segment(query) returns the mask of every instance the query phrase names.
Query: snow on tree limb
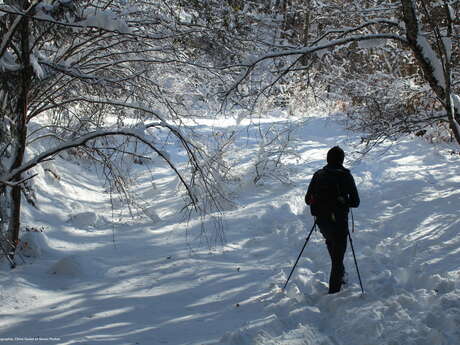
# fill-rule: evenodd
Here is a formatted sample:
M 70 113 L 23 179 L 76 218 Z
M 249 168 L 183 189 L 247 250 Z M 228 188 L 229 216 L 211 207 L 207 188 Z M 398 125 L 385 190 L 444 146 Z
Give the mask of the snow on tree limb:
M 246 67 L 238 79 L 227 92 L 228 95 L 237 88 L 251 73 L 255 66 L 264 61 L 276 58 L 297 55 L 307 55 L 334 47 L 348 44 L 354 42 L 358 42 L 368 40 L 395 40 L 403 43 L 407 43 L 406 39 L 400 35 L 388 33 L 381 34 L 354 35 L 338 39 L 327 41 L 320 41 L 315 44 L 314 45 L 298 49 L 291 49 L 269 53 L 258 57 L 242 65 L 236 65 L 232 67 Z
M 3 38 L 0 47 L 0 58 L 2 58 L 7 48 L 10 43 L 13 36 L 15 32 L 18 28 L 21 21 L 22 17 L 19 16 L 15 18 L 15 20 L 11 26 L 11 27 L 7 33 L 3 35 Z
M 426 38 L 421 35 L 417 35 L 417 44 L 423 56 L 431 67 L 433 76 L 436 80 L 438 85 L 444 89 L 446 88 L 446 82 L 444 74 L 444 71 L 441 60 L 439 59 Z
M 387 33 L 389 34 L 379 34 L 359 35 L 355 35 L 339 39 L 324 42 L 324 41 L 319 44 L 299 49 L 295 49 L 275 52 L 271 53 L 258 57 L 242 66 L 252 66 L 257 64 L 265 60 L 280 57 L 294 55 L 299 55 L 310 54 L 320 50 L 322 50 L 354 42 L 365 40 L 388 39 L 400 41 L 406 43 L 405 38 L 399 35 L 395 34 Z
M 95 13 L 87 14 L 85 19 L 77 23 L 83 27 L 89 27 L 102 29 L 106 31 L 118 32 L 123 34 L 127 34 L 131 33 L 131 29 L 127 23 L 117 18 L 117 14 L 109 10 L 102 10 Z M 90 12 L 94 12 L 92 8 Z
M 326 32 L 314 41 L 313 40 L 312 45 L 316 45 L 321 42 L 324 42 L 325 38 L 333 34 L 335 35 L 337 34 L 346 35 L 363 29 L 373 25 L 379 24 L 383 24 L 388 25 L 392 27 L 401 28 L 401 23 L 397 21 L 391 20 L 384 18 L 380 18 L 376 19 L 370 20 L 362 24 L 354 27 L 350 27 L 337 29 L 331 29 Z
M 0 179 L 0 186 L 3 185 L 10 187 L 14 187 L 20 185 L 29 180 L 34 178 L 34 177 L 38 175 L 39 174 L 33 174 L 33 175 L 26 178 L 22 179 L 18 181 L 10 182 L 12 181 L 5 181 Z
M 149 128 L 157 126 L 161 126 L 166 128 L 176 135 L 181 140 L 184 147 L 193 160 L 194 156 L 191 147 L 197 147 L 194 144 L 186 140 L 182 140 L 186 137 L 182 133 L 180 129 L 176 126 L 167 122 L 162 114 L 154 110 L 143 104 L 139 103 L 123 102 L 111 99 L 96 97 L 82 96 L 69 99 L 64 102 L 57 104 L 57 106 L 62 106 L 66 104 L 70 104 L 80 102 L 85 102 L 95 104 L 101 104 L 132 109 L 141 111 L 152 115 L 160 121 L 157 123 L 146 125 Z M 50 106 L 39 110 L 40 113 L 54 108 L 56 105 L 52 105 Z
M 9 6 L 0 7 L 0 12 L 12 15 L 16 15 L 20 18 L 27 16 L 34 20 L 69 28 L 78 29 L 93 29 L 121 35 L 152 40 L 167 40 L 178 36 L 177 33 L 166 34 L 147 34 L 133 31 L 127 22 L 118 21 L 112 17 L 106 15 L 100 16 L 94 15 L 83 21 L 77 22 L 66 22 L 57 20 L 47 15 L 40 14 L 38 15 L 30 15 L 30 11 L 23 12 L 13 9 Z M 197 32 L 197 29 L 180 32 L 183 37 Z M 115 22 L 109 22 L 110 17 Z M 36 2 L 33 6 L 37 5 Z
M 168 127 L 164 122 L 154 122 L 141 127 L 135 128 L 115 129 L 97 130 L 82 136 L 76 139 L 65 142 L 57 146 L 47 150 L 41 153 L 35 157 L 24 163 L 19 167 L 7 173 L 0 177 L 0 184 L 11 185 L 16 177 L 34 167 L 44 161 L 49 159 L 59 153 L 75 147 L 83 146 L 89 141 L 102 137 L 109 136 L 123 136 L 134 137 L 145 144 L 159 155 L 170 167 L 178 177 L 186 189 L 194 204 L 196 200 L 192 191 L 182 175 L 177 169 L 172 161 L 160 150 L 145 137 L 143 133 L 147 129 L 155 127 Z M 14 181 L 15 185 L 23 182 L 24 180 L 18 181 Z M 175 132 L 176 136 L 179 132 Z
M 20 11 L 9 6 L 4 6 L 0 8 L 0 12 L 12 15 L 17 15 L 20 21 L 24 17 L 28 16 L 35 20 L 68 27 L 86 29 L 86 28 L 103 30 L 109 32 L 115 32 L 121 34 L 131 34 L 131 30 L 127 24 L 116 17 L 116 14 L 110 11 L 100 11 L 91 15 L 87 15 L 86 19 L 75 23 L 59 21 L 48 15 L 39 11 L 37 14 L 31 15 L 32 12 L 39 3 L 37 2 L 24 12 Z
M 451 99 L 452 109 L 452 114 L 454 114 L 452 118 L 452 121 L 454 125 L 456 128 L 457 133 L 460 133 L 460 124 L 455 116 L 455 114 L 460 114 L 460 96 L 455 94 L 451 94 Z
M 32 4 L 29 8 L 24 11 L 26 12 L 14 12 L 16 13 L 13 13 L 18 15 L 15 19 L 13 23 L 6 34 L 3 35 L 2 41 L 0 47 L 0 59 L 2 58 L 8 47 L 17 29 L 18 29 L 23 17 L 26 16 L 33 11 L 38 4 L 38 2 Z M 0 8 L 0 11 L 3 12 L 8 13 L 2 8 Z
M 165 121 L 164 116 L 145 105 L 140 103 L 135 103 L 118 101 L 113 99 L 97 97 L 93 97 L 80 95 L 80 96 L 72 98 L 67 99 L 61 103 L 53 104 L 49 106 L 39 109 L 40 113 L 53 109 L 57 107 L 61 107 L 65 105 L 79 102 L 83 102 L 95 104 L 102 104 L 106 105 L 117 106 L 142 111 L 151 115 L 152 115 L 159 120 L 166 126 L 170 126 L 172 131 L 172 126 Z

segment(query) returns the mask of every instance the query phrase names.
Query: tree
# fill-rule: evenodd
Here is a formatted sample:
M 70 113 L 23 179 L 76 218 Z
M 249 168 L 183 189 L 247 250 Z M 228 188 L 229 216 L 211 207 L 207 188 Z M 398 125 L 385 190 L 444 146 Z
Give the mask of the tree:
M 458 80 L 460 68 L 458 29 L 460 24 L 455 14 L 459 9 L 459 1 L 402 0 L 383 1 L 379 0 L 365 1 L 309 1 L 308 38 L 301 40 L 291 40 L 268 46 L 266 52 L 244 64 L 242 75 L 229 90 L 233 92 L 243 88 L 244 84 L 249 82 L 248 76 L 263 74 L 269 61 L 275 61 L 278 68 L 266 73 L 266 85 L 259 90 L 265 93 L 293 73 L 304 73 L 305 83 L 328 84 L 323 93 L 327 96 L 333 95 L 353 111 L 358 106 L 365 105 L 366 115 L 362 114 L 356 117 L 368 116 L 365 125 L 374 124 L 374 138 L 387 132 L 398 133 L 416 130 L 433 122 L 446 121 L 455 140 L 460 144 L 460 90 Z M 412 84 L 417 87 L 398 89 L 399 93 L 387 94 L 384 98 L 388 103 L 382 102 L 381 93 L 386 89 L 392 91 L 399 85 Z M 422 108 L 427 105 L 423 98 L 432 100 L 436 104 L 430 108 L 431 114 Z M 380 89 L 375 88 L 375 79 L 386 80 Z M 415 94 L 421 102 L 412 101 Z M 380 112 L 380 117 L 376 114 L 370 112 Z
M 45 161 L 66 150 L 77 147 L 90 157 L 106 165 L 109 150 L 133 155 L 137 154 L 103 138 L 122 136 L 132 138 L 146 145 L 164 159 L 178 176 L 187 193 L 190 205 L 203 212 L 219 207 L 220 188 L 214 179 L 218 173 L 215 166 L 209 163 L 213 154 L 198 142 L 184 123 L 188 113 L 188 103 L 196 101 L 197 95 L 188 96 L 183 89 L 176 88 L 178 76 L 183 76 L 182 86 L 193 83 L 199 67 L 179 45 L 184 37 L 199 37 L 203 29 L 181 22 L 179 8 L 165 2 L 134 2 L 132 6 L 126 1 L 43 1 L 9 0 L 0 5 L 0 30 L 2 39 L 0 46 L 0 176 L 0 232 L 9 241 L 9 251 L 14 252 L 19 239 L 23 185 L 30 177 L 24 174 L 41 162 Z M 161 148 L 161 143 L 152 139 L 152 131 L 165 129 L 181 143 L 188 157 L 190 172 L 185 176 Z M 27 148 L 45 140 L 51 148 L 26 159 Z M 209 70 L 200 69 L 202 77 Z M 33 122 L 35 130 L 30 130 Z

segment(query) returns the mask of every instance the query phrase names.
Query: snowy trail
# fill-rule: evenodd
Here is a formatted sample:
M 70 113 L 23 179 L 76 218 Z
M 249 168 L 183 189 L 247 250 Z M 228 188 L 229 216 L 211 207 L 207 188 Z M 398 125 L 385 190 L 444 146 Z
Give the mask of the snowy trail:
M 264 327 L 246 327 L 228 336 L 225 343 L 232 344 L 405 344 L 457 344 L 459 338 L 460 312 L 459 285 L 460 269 L 460 240 L 457 235 L 460 225 L 458 214 L 459 183 L 458 172 L 458 156 L 450 156 L 447 150 L 439 153 L 439 148 L 408 140 L 389 148 L 383 157 L 371 155 L 365 163 L 356 164 L 353 169 L 362 198 L 362 205 L 355 213 L 357 231 L 354 235 L 354 242 L 367 294 L 361 299 L 350 250 L 346 259 L 346 265 L 350 281 L 353 285 L 335 296 L 325 296 L 328 266 L 324 264 L 328 257 L 318 235 L 306 249 L 301 267 L 288 290 L 287 297 L 280 294 L 273 306 L 274 325 L 281 323 L 284 333 L 271 331 L 275 327 L 271 324 Z M 277 283 L 281 286 L 290 268 L 285 268 Z M 296 325 L 291 330 L 286 324 Z M 323 336 L 318 339 L 318 331 Z
M 44 234 L 31 234 L 32 238 L 42 238 L 42 254 L 26 259 L 27 263 L 10 272 L 4 264 L 0 272 L 0 342 L 6 344 L 33 343 L 33 337 L 39 336 L 44 344 L 95 344 L 250 345 L 317 345 L 456 345 L 460 336 L 460 246 L 458 209 L 460 193 L 460 156 L 449 154 L 448 149 L 408 139 L 386 147 L 384 153 L 373 152 L 363 162 L 353 161 L 352 168 L 363 204 L 355 213 L 356 231 L 353 235 L 357 257 L 367 296 L 361 296 L 350 248 L 345 260 L 350 282 L 345 290 L 333 296 L 326 295 L 329 266 L 327 252 L 319 231 L 314 234 L 285 293 L 281 289 L 312 225 L 312 220 L 302 201 L 306 186 L 313 172 L 322 166 L 327 149 L 338 143 L 349 152 L 358 138 L 342 130 L 340 126 L 324 118 L 315 118 L 297 133 L 296 149 L 302 160 L 291 164 L 296 170 L 291 186 L 270 180 L 260 187 L 250 186 L 243 180 L 234 193 L 238 208 L 226 210 L 223 216 L 227 245 L 211 251 L 194 239 L 200 225 L 191 221 L 189 229 L 176 211 L 180 206 L 180 200 L 171 188 L 176 182 L 167 170 L 159 167 L 154 171 L 156 188 L 152 189 L 148 171 L 139 166 L 133 173 L 139 176 L 141 181 L 136 192 L 142 199 L 144 212 L 152 217 L 112 217 L 107 195 L 90 170 L 63 161 L 56 170 L 63 177 L 58 182 L 45 173 L 38 182 L 41 212 L 27 208 L 26 215 L 29 224 L 46 226 Z M 191 248 L 187 243 L 186 230 L 191 240 Z

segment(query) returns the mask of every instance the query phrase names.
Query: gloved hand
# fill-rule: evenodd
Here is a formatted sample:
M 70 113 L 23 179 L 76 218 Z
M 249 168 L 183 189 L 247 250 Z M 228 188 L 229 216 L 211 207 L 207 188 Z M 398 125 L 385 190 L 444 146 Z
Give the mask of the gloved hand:
M 343 205 L 347 205 L 347 201 L 346 200 L 343 196 L 339 196 L 337 199 L 338 203 Z

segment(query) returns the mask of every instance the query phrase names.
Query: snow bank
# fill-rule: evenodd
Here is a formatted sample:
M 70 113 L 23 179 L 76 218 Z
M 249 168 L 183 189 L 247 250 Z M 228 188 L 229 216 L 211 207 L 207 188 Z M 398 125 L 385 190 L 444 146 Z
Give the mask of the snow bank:
M 156 207 L 155 206 L 151 206 L 142 209 L 143 212 L 153 223 L 154 224 L 161 222 L 161 218 L 159 216 L 156 211 Z
M 43 254 L 51 252 L 51 249 L 48 243 L 48 239 L 43 231 L 27 231 L 21 236 L 20 251 L 21 254 L 27 257 L 32 257 L 37 258 L 42 256 Z
M 457 234 L 460 223 L 454 204 L 460 195 L 458 191 L 458 158 L 423 142 L 406 139 L 383 148 L 385 154 L 371 153 L 364 160 L 353 165 L 352 170 L 362 198 L 362 205 L 355 213 L 356 232 L 353 237 L 366 295 L 361 295 L 353 260 L 349 248 L 345 261 L 349 279 L 345 289 L 336 295 L 327 295 L 327 282 L 329 274 L 329 261 L 321 235 L 314 233 L 285 292 L 274 289 L 264 303 L 263 315 L 221 338 L 221 344 L 287 344 L 311 344 L 304 334 L 314 334 L 316 344 L 389 345 L 457 345 L 460 334 L 457 327 L 460 320 L 460 270 L 457 264 L 460 253 L 457 248 L 460 243 Z M 258 220 L 282 230 L 259 238 L 245 250 L 252 250 L 272 243 L 271 249 L 283 247 L 285 252 L 278 251 L 276 267 L 284 267 L 283 271 L 272 276 L 270 281 L 277 286 L 283 286 L 302 244 L 298 236 L 308 230 L 309 225 L 292 227 L 295 221 L 284 206 L 282 213 L 265 204 L 266 213 Z M 292 193 L 290 198 L 295 215 L 300 215 L 299 193 Z M 280 322 L 283 326 L 282 332 L 277 329 Z M 291 231 L 281 231 L 289 227 Z
M 90 211 L 84 211 L 86 212 L 82 212 L 70 215 L 68 219 L 68 222 L 72 224 L 74 227 L 79 228 L 93 228 L 98 225 L 100 225 L 103 221 L 104 220 L 95 213 L 96 212 Z
M 141 165 L 135 165 L 136 172 L 145 173 L 145 183 L 137 191 L 153 220 L 118 217 L 115 230 L 107 229 L 102 221 L 113 213 L 108 196 L 100 192 L 97 179 L 67 162 L 59 165 L 59 181 L 55 187 L 37 178 L 41 209 L 24 213 L 28 223 L 35 217 L 53 224 L 47 235 L 59 254 L 59 260 L 45 255 L 12 271 L 0 270 L 0 306 L 9 313 L 0 322 L 3 336 L 41 334 L 43 329 L 62 330 L 60 334 L 81 335 L 78 339 L 63 338 L 61 345 L 104 343 L 113 344 L 238 345 L 457 345 L 460 337 L 460 248 L 458 205 L 460 194 L 460 156 L 450 154 L 452 147 L 435 147 L 417 139 L 405 139 L 382 147 L 382 151 L 369 153 L 364 159 L 350 163 L 363 202 L 354 215 L 356 231 L 352 235 L 366 295 L 362 296 L 351 251 L 347 251 L 345 262 L 349 282 L 339 294 L 327 295 L 330 264 L 324 240 L 319 232 L 314 232 L 285 291 L 281 290 L 312 225 L 312 219 L 302 199 L 313 171 L 323 166 L 327 149 L 337 143 L 351 153 L 360 136 L 346 133 L 329 118 L 317 118 L 297 132 L 299 160 L 293 183 L 288 185 L 267 178 L 262 187 L 235 188 L 234 199 L 239 208 L 221 211 L 227 244 L 224 249 L 195 249 L 196 242 L 186 242 L 184 233 L 200 232 L 202 224 L 192 216 L 188 219 L 179 213 L 180 198 L 174 190 L 173 176 L 159 166 L 147 169 Z M 156 193 L 144 192 L 151 180 L 158 182 Z M 74 231 L 78 228 L 91 228 L 97 231 Z M 246 150 L 258 152 L 255 143 Z M 159 223 L 157 215 L 169 214 Z M 15 296 L 28 296 L 26 302 Z M 61 197 L 53 200 L 47 193 Z M 249 156 L 240 155 L 242 162 Z
M 77 255 L 70 255 L 60 259 L 51 266 L 48 271 L 49 274 L 54 275 L 65 278 L 66 277 L 78 278 L 99 277 L 102 275 L 103 271 L 101 266 L 94 258 Z

